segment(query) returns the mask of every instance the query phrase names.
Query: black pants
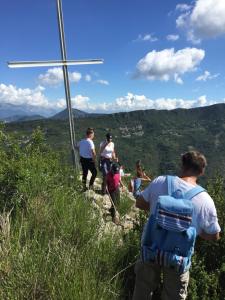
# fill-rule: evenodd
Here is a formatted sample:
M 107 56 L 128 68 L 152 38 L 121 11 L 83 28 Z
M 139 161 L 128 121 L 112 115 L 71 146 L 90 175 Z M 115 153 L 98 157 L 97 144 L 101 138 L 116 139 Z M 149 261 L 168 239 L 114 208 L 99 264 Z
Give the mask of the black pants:
M 80 157 L 80 161 L 82 168 L 83 174 L 82 179 L 82 183 L 86 186 L 87 177 L 88 173 L 88 171 L 90 171 L 92 175 L 89 184 L 89 186 L 92 186 L 94 183 L 95 179 L 97 175 L 97 170 L 95 164 L 95 163 L 92 158 L 86 158 Z
M 114 191 L 109 193 L 112 200 L 115 206 L 118 206 L 120 202 L 120 191 L 119 187 Z M 110 211 L 113 219 L 115 216 L 115 209 L 113 205 L 112 205 L 110 209 Z
M 101 157 L 101 162 L 100 160 L 102 174 L 103 178 L 102 179 L 102 193 L 105 194 L 106 192 L 106 184 L 107 186 L 106 180 L 106 176 L 110 170 L 112 162 L 112 160 L 110 159 Z

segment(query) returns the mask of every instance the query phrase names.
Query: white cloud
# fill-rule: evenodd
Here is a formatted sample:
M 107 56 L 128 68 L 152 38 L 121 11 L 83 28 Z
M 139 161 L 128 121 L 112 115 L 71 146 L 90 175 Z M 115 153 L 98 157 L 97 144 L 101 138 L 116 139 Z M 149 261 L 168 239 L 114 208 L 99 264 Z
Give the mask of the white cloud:
M 90 82 L 92 79 L 91 75 L 87 74 L 85 76 L 85 81 Z
M 176 10 L 179 11 L 183 12 L 191 9 L 191 6 L 183 3 L 181 4 L 177 4 L 176 6 Z
M 195 44 L 200 43 L 202 39 L 210 38 L 214 38 L 221 35 L 225 34 L 225 0 L 197 0 L 193 9 L 180 15 L 177 19 L 176 22 L 178 28 L 185 29 L 187 33 L 187 39 Z
M 183 84 L 183 80 L 177 75 L 179 74 L 174 74 L 174 81 L 178 84 Z
M 80 81 L 82 77 L 82 76 L 80 73 L 76 72 L 71 72 L 73 73 L 69 72 L 69 78 L 71 82 L 75 82 L 76 83 Z
M 89 108 L 89 97 L 80 95 L 78 95 L 76 96 L 71 98 L 71 101 L 72 107 L 82 110 L 88 110 Z M 60 109 L 65 109 L 66 107 L 66 100 L 64 99 L 59 99 L 56 104 L 56 107 Z
M 106 80 L 98 79 L 100 80 L 95 81 L 98 83 L 104 85 L 109 85 L 109 82 Z
M 171 34 L 170 35 L 166 35 L 168 36 L 166 37 L 168 41 L 175 41 L 179 39 L 179 35 Z
M 218 77 L 220 75 L 218 74 L 211 75 L 211 74 L 210 72 L 206 70 L 204 73 L 204 74 L 201 75 L 196 78 L 196 81 L 205 81 L 213 79 Z
M 148 41 L 153 42 L 158 41 L 158 38 L 153 35 L 155 34 L 144 34 L 146 35 L 139 34 L 137 39 L 133 41 L 135 42 Z
M 84 111 L 93 112 L 109 113 L 114 112 L 131 111 L 138 110 L 155 109 L 159 110 L 163 109 L 168 110 L 179 108 L 183 108 L 187 109 L 196 107 L 200 107 L 210 105 L 217 103 L 225 103 L 225 99 L 221 100 L 208 100 L 205 95 L 200 96 L 199 98 L 194 100 L 178 98 L 166 98 L 162 97 L 154 100 L 149 98 L 144 95 L 136 95 L 130 92 L 125 96 L 116 98 L 113 102 L 109 103 L 105 102 L 97 104 L 96 103 L 92 104 L 90 100 L 84 101 L 80 104 L 77 102 L 76 108 L 84 110 Z
M 40 86 L 34 89 L 25 88 L 25 89 L 18 88 L 14 85 L 10 85 L 0 84 L 0 101 L 4 103 L 8 103 L 16 105 L 29 105 L 41 107 L 48 107 L 49 105 L 48 99 L 47 99 L 43 93 L 44 89 L 44 87 Z
M 136 72 L 134 78 L 144 78 L 148 80 L 158 80 L 167 81 L 173 79 L 179 84 L 183 83 L 183 82 L 180 76 L 181 75 L 188 72 L 194 71 L 203 59 L 205 55 L 204 50 L 195 48 L 185 48 L 175 52 L 173 47 L 170 49 L 166 49 L 159 51 L 154 50 L 150 52 L 143 58 L 138 62 L 136 68 Z
M 43 85 L 52 86 L 56 86 L 63 82 L 63 72 L 62 68 L 55 67 L 55 68 L 49 68 L 45 74 L 40 74 L 38 78 L 39 78 L 39 80 Z M 76 72 L 69 72 L 69 78 L 71 82 L 79 82 L 82 77 L 82 76 L 80 73 Z
M 191 108 L 205 106 L 220 103 L 225 103 L 225 99 L 219 100 L 218 99 L 212 100 L 207 99 L 205 94 L 194 100 L 178 98 L 165 98 L 163 97 L 155 99 L 151 99 L 144 95 L 136 95 L 130 92 L 126 95 L 117 98 L 111 103 L 105 101 L 100 103 L 92 102 L 88 96 L 78 95 L 71 99 L 73 107 L 88 112 L 97 112 L 108 113 L 125 111 L 129 111 L 151 109 L 165 109 L 167 110 L 179 108 Z M 40 86 L 34 89 L 28 89 L 30 88 L 23 89 L 10 85 L 0 84 L 0 101 L 3 103 L 8 103 L 16 105 L 28 105 L 33 107 L 33 113 L 41 111 L 47 115 L 55 113 L 66 108 L 66 103 L 65 99 L 59 99 L 55 102 L 50 102 L 43 93 L 44 89 Z

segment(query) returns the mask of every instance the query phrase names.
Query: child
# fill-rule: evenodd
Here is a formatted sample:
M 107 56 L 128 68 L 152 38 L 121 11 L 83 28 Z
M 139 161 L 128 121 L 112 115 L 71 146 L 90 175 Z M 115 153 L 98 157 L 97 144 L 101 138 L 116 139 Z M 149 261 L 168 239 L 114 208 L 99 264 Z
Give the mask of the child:
M 121 181 L 120 170 L 120 166 L 116 163 L 112 163 L 111 168 L 107 175 L 106 174 L 107 189 L 113 203 L 111 209 L 110 209 L 112 217 L 112 221 L 117 224 L 119 221 L 116 217 L 116 213 L 114 205 L 118 205 L 120 200 L 120 191 L 119 187 L 121 186 L 123 188 L 124 186 L 122 182 Z
M 139 195 L 141 191 L 141 185 L 143 181 L 151 182 L 149 181 L 151 181 L 150 177 L 146 175 L 145 170 L 141 163 L 141 160 L 138 160 L 136 163 L 136 176 L 133 180 L 133 190 L 134 188 L 133 194 L 135 197 Z

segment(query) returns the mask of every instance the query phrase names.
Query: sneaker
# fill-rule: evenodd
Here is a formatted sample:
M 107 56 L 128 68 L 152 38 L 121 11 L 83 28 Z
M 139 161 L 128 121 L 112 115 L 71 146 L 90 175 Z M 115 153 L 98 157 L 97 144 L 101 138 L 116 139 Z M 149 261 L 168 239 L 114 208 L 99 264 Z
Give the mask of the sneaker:
M 112 218 L 112 222 L 116 224 L 117 225 L 121 224 L 120 223 L 120 220 L 118 215 L 116 215 Z
M 83 186 L 82 192 L 84 192 L 88 190 L 89 189 L 85 186 Z

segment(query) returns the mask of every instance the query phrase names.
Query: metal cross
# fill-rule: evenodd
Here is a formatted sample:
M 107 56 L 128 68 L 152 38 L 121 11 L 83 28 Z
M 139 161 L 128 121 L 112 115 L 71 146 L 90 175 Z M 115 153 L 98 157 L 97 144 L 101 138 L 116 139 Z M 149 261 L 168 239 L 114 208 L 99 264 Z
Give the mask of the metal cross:
M 104 60 L 100 59 L 76 60 L 67 60 L 65 40 L 63 19 L 62 6 L 61 0 L 56 0 L 57 8 L 57 12 L 59 32 L 61 52 L 61 60 L 43 61 L 30 61 L 16 62 L 14 61 L 8 62 L 8 67 L 13 68 L 35 67 L 58 66 L 62 66 L 64 79 L 64 84 L 68 114 L 69 122 L 69 127 L 71 147 L 72 158 L 73 166 L 78 170 L 78 158 L 77 158 L 75 145 L 76 145 L 75 135 L 74 122 L 74 118 L 72 110 L 71 100 L 70 89 L 69 79 L 67 66 L 74 65 L 97 64 L 102 64 Z

